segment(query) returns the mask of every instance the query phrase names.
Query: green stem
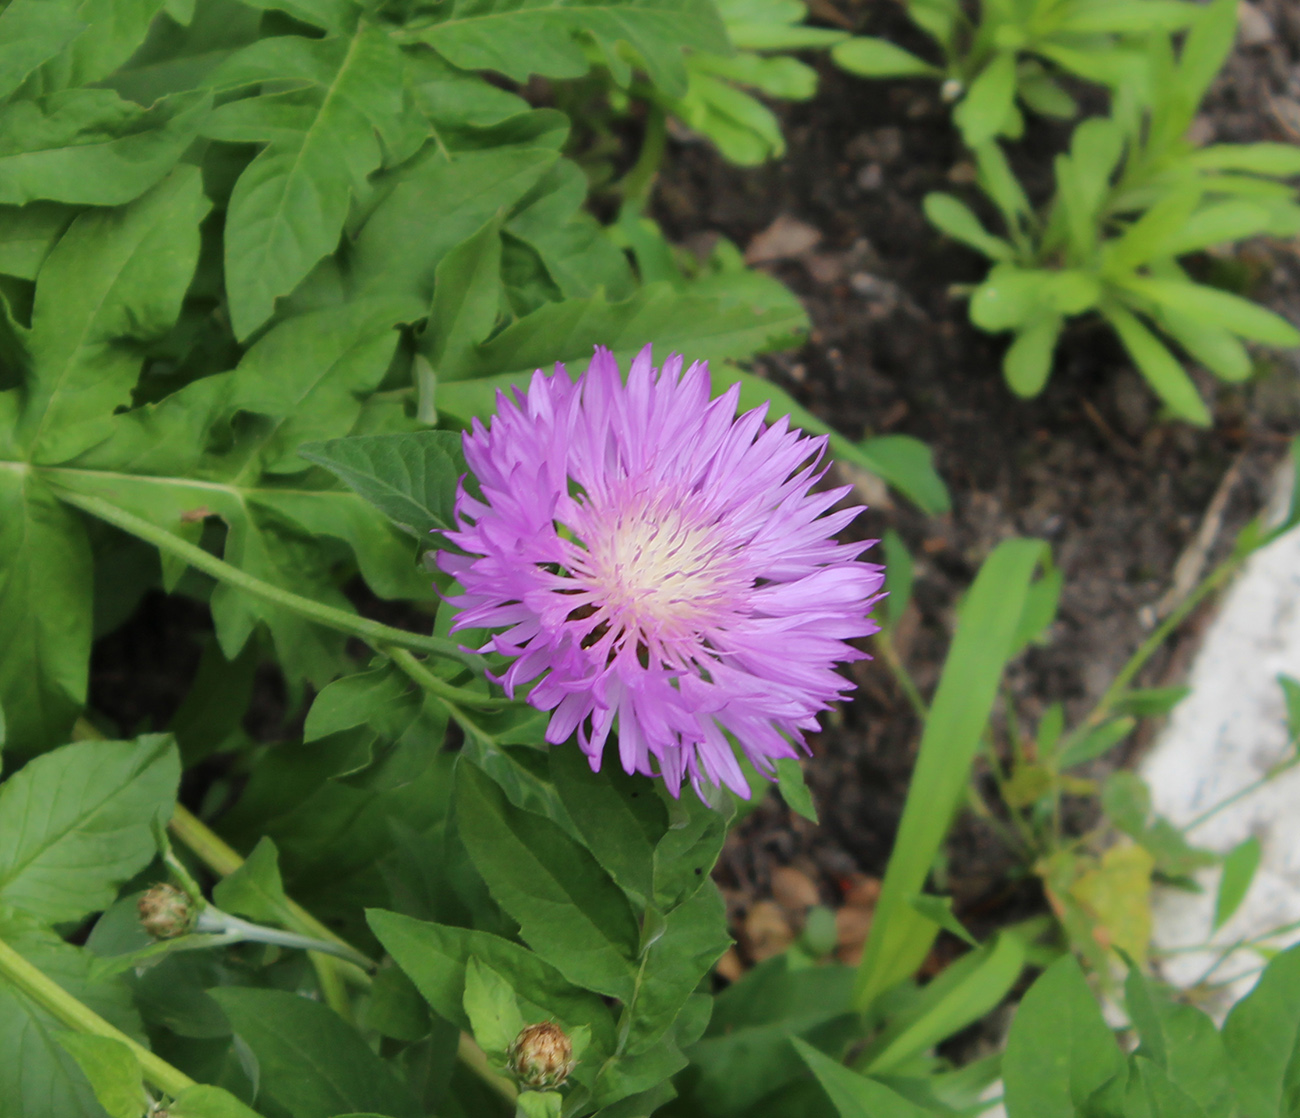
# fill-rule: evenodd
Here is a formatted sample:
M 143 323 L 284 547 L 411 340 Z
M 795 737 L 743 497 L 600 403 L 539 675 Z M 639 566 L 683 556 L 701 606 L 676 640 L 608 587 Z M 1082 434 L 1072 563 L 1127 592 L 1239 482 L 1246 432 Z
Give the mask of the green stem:
M 163 1060 L 96 1014 L 30 963 L 4 941 L 0 939 L 0 975 L 57 1019 L 73 1030 L 114 1040 L 126 1045 L 138 1061 L 146 1080 L 158 1090 L 174 1097 L 195 1084 L 194 1080 Z
M 1295 766 L 1298 762 L 1294 759 L 1280 765 L 1273 766 L 1265 774 L 1207 809 L 1179 829 L 1185 834 L 1198 827 L 1227 808 L 1264 787 L 1278 776 Z M 1296 743 L 1293 739 L 1289 746 L 1293 751 L 1296 747 Z
M 257 578 L 146 520 L 97 497 L 59 488 L 58 493 L 61 500 L 167 552 L 216 579 L 256 597 L 315 621 L 325 626 L 360 638 L 373 646 L 392 645 L 477 666 L 475 659 L 463 651 L 451 639 L 413 633 L 382 624 L 296 594 Z
M 664 157 L 666 146 L 666 112 L 659 106 L 652 102 L 647 105 L 644 136 L 637 161 L 620 182 L 619 187 L 626 204 L 642 207 L 648 200 Z
M 309 953 L 320 975 L 320 964 L 327 964 L 327 969 L 340 968 L 343 976 L 362 986 L 369 986 L 371 981 L 368 971 L 375 969 L 377 964 L 344 940 L 293 900 L 287 898 L 278 914 L 287 927 L 305 936 L 331 944 L 346 960 L 339 963 L 314 951 Z M 226 877 L 243 865 L 244 859 L 200 820 L 178 803 L 168 826 L 171 833 L 216 874 Z M 332 979 L 323 977 L 323 985 Z
M 486 709 L 496 709 L 511 706 L 513 701 L 504 697 L 483 695 L 454 686 L 436 675 L 404 648 L 393 646 L 379 646 L 377 650 L 388 656 L 411 680 L 428 692 L 448 702 Z
M 252 923 L 218 909 L 215 905 L 207 904 L 198 916 L 196 932 L 219 935 L 230 942 L 256 942 L 331 955 L 363 968 L 371 965 L 369 960 L 350 946 L 337 944 L 317 937 Z
M 903 692 L 905 697 L 918 717 L 924 722 L 929 714 L 927 705 L 909 672 L 899 656 L 888 631 L 882 628 L 875 636 L 875 642 L 883 660 Z

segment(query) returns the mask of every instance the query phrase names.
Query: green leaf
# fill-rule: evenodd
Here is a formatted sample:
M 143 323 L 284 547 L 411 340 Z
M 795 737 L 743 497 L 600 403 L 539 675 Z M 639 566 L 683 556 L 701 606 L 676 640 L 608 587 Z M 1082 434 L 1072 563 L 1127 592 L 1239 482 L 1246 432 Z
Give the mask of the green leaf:
M 624 773 L 613 755 L 605 757 L 601 772 L 593 772 L 585 753 L 571 745 L 549 750 L 549 769 L 552 782 L 583 840 L 598 862 L 639 907 L 654 901 L 655 848 L 668 829 L 668 814 L 651 780 L 643 775 Z
M 73 208 L 54 203 L 38 202 L 19 207 L 0 205 L 0 273 L 34 281 L 47 255 L 75 216 Z
M 1216 930 L 1228 921 L 1240 906 L 1249 889 L 1262 858 L 1262 850 L 1258 839 L 1252 836 L 1235 846 L 1224 856 L 1222 874 L 1217 892 L 1213 927 Z
M 0 99 L 6 98 L 20 86 L 26 77 L 48 60 L 55 56 L 85 28 L 72 4 L 45 0 L 14 0 L 0 14 Z
M 297 1118 L 327 1118 L 349 1112 L 376 1112 L 395 1118 L 418 1118 L 422 1111 L 388 1065 L 373 1053 L 361 1035 L 322 1003 L 277 990 L 223 986 L 210 990 L 236 1033 L 250 1049 L 259 1067 L 259 1097 Z
M 466 966 L 463 1002 L 466 1016 L 470 1022 L 474 1038 L 484 1051 L 501 1060 L 525 1025 L 513 989 L 495 970 L 471 957 Z
M 724 902 L 716 886 L 709 880 L 700 889 L 662 918 L 662 930 L 644 951 L 630 1002 L 628 1054 L 633 1056 L 647 1051 L 657 1044 L 672 1027 L 689 999 L 712 967 L 731 944 Z
M 692 1064 L 698 1071 L 680 1081 L 694 1113 L 713 1115 L 754 1113 L 758 1101 L 804 1076 L 805 1067 L 790 1043 L 790 1036 L 804 1037 L 831 1047 L 856 1035 L 849 998 L 850 969 L 832 965 L 791 970 L 789 955 L 783 954 L 760 964 L 723 990 L 716 1000 L 706 1034 L 692 1049 Z
M 942 70 L 884 39 L 865 37 L 856 37 L 832 47 L 831 54 L 833 61 L 843 69 L 860 76 L 872 78 L 918 76 L 942 77 Z
M 317 695 L 308 713 L 303 732 L 303 742 L 312 742 L 333 734 L 372 722 L 376 713 L 400 706 L 408 691 L 408 681 L 404 674 L 396 670 L 389 664 L 370 671 L 353 674 L 332 682 Z
M 1049 967 L 1024 996 L 1012 1024 L 1003 1058 L 1006 1108 L 1009 1118 L 1076 1118 L 1090 1095 L 1124 1068 L 1124 1059 L 1074 958 L 1068 954 Z
M 1029 325 L 1046 310 L 1044 285 L 1052 273 L 1041 269 L 1024 269 L 1012 264 L 997 264 L 972 295 L 970 306 L 970 320 L 981 329 L 993 332 Z
M 975 948 L 980 946 L 978 942 L 952 912 L 952 898 L 921 894 L 910 900 L 911 907 L 941 928 Z
M 819 822 L 818 815 L 814 801 L 805 781 L 801 762 L 796 758 L 781 758 L 776 762 L 778 785 L 783 800 L 792 811 L 815 824 Z
M 1129 0 L 1094 0 L 1094 2 L 1067 6 L 1061 19 L 1055 26 L 1054 31 L 1075 34 L 1142 34 L 1158 31 L 1179 31 L 1194 20 L 1196 13 L 1195 6 L 1182 0 L 1144 0 L 1140 3 L 1134 3 Z
M 340 32 L 356 22 L 356 7 L 348 0 L 249 0 L 250 5 L 257 8 L 282 11 L 303 22 L 330 32 Z
M 277 324 L 246 352 L 231 378 L 227 406 L 263 415 L 270 421 L 258 430 L 257 457 L 264 472 L 275 475 L 301 473 L 310 468 L 298 454 L 300 444 L 350 429 L 362 415 L 364 399 L 377 390 L 389 369 L 400 338 L 393 324 L 418 320 L 423 310 L 414 300 L 389 299 L 356 299 L 342 306 L 301 314 Z
M 1160 326 L 1195 359 L 1220 378 L 1234 383 L 1247 380 L 1253 370 L 1253 363 L 1244 346 L 1228 331 L 1216 326 L 1207 324 L 1193 315 L 1180 314 L 1165 307 L 1159 311 Z
M 1244 144 L 1214 144 L 1188 154 L 1187 159 L 1191 165 L 1201 169 L 1243 171 L 1257 174 L 1280 177 L 1292 177 L 1300 174 L 1300 146 L 1287 143 L 1264 142 Z
M 1267 232 L 1273 220 L 1273 211 L 1265 205 L 1247 200 L 1228 200 L 1213 203 L 1200 207 L 1178 228 L 1160 242 L 1155 255 L 1179 256 L 1221 244 L 1229 243 Z
M 142 1070 L 135 1055 L 127 1045 L 115 1039 L 89 1034 L 64 1031 L 52 1035 L 71 1054 L 90 1082 L 97 1100 L 111 1118 L 140 1118 L 144 1087 Z
M 932 224 L 952 238 L 972 248 L 993 260 L 1010 260 L 1014 255 L 1014 248 L 1006 241 L 987 232 L 979 220 L 967 206 L 951 195 L 932 191 L 923 198 L 923 209 L 927 218 Z
M 143 42 L 155 17 L 163 6 L 164 0 L 79 0 L 74 4 L 77 17 L 88 29 L 44 66 L 40 75 L 40 85 L 48 91 L 93 83 L 110 75 L 130 57 Z
M 929 1118 L 932 1112 L 921 1108 L 883 1084 L 852 1071 L 797 1037 L 792 1037 L 791 1042 L 800 1056 L 813 1072 L 841 1118 Z
M 914 574 L 914 564 L 911 555 L 902 539 L 893 528 L 886 530 L 882 541 L 885 561 L 885 589 L 888 595 L 885 602 L 888 630 L 894 631 L 901 621 L 911 598 Z
M 389 157 L 405 157 L 413 110 L 398 79 L 404 60 L 386 33 L 362 24 L 350 38 L 308 39 L 297 35 L 262 39 L 230 58 L 209 80 L 217 88 L 260 82 L 294 82 L 292 89 L 228 102 L 215 111 L 204 130 L 212 139 L 268 145 L 240 175 L 230 199 L 225 228 L 225 267 L 231 322 L 237 337 L 244 340 L 272 316 L 277 298 L 291 293 L 321 259 L 335 250 L 352 200 L 361 183 Z
M 1192 1105 L 1199 1107 L 1208 1118 L 1227 1118 L 1236 1111 L 1224 1043 L 1212 1020 L 1195 1006 L 1176 1004 L 1144 978 L 1136 965 L 1131 963 L 1125 986 L 1126 1007 L 1140 1038 L 1139 1057 L 1147 1057 L 1164 1072 L 1170 1084 L 1185 1094 Z
M 923 511 L 932 515 L 940 515 L 951 507 L 947 487 L 935 468 L 933 450 L 920 440 L 908 435 L 892 434 L 866 438 L 855 444 L 856 454 L 852 456 L 908 498 Z M 832 448 L 838 455 L 845 456 L 841 446 L 833 435 Z
M 274 843 L 268 836 L 263 836 L 243 863 L 232 873 L 218 882 L 213 890 L 213 900 L 222 909 L 261 923 L 278 924 L 283 922 L 288 903 L 278 865 L 278 852 Z
M 200 1084 L 183 1089 L 167 1107 L 169 1118 L 259 1118 L 259 1116 L 236 1097 L 221 1088 L 204 1084 Z
M 1238 5 L 1232 0 L 1215 0 L 1199 7 L 1182 48 L 1176 73 L 1175 90 L 1186 117 L 1190 120 L 1215 77 L 1223 67 L 1235 41 L 1238 18 Z
M 1033 574 L 1045 551 L 1039 541 L 1011 540 L 1000 543 L 982 567 L 966 599 L 925 727 L 910 788 L 856 983 L 855 1000 L 860 1007 L 870 1005 L 877 995 L 910 976 L 927 953 L 937 926 L 910 907 L 910 899 L 920 893 L 964 793 L 968 773 L 993 704 L 1005 662 L 1010 656 Z
M 85 701 L 91 640 L 93 570 L 90 550 L 79 515 L 63 507 L 38 477 L 25 470 L 0 468 L 0 551 L 7 557 L 0 571 L 0 624 L 7 636 L 0 648 L 0 704 L 5 712 L 8 730 L 7 750 L 11 758 L 22 760 L 65 740 Z
M 1105 246 L 1103 267 L 1107 273 L 1118 278 L 1158 256 L 1172 255 L 1165 246 L 1176 242 L 1178 237 L 1188 224 L 1201 199 L 1201 186 L 1197 184 L 1186 189 L 1174 191 L 1159 201 L 1126 229 L 1120 237 Z
M 111 903 L 120 885 L 151 861 L 156 851 L 151 827 L 155 818 L 170 818 L 179 779 L 178 756 L 169 735 L 146 735 L 133 742 L 89 742 L 72 744 L 32 761 L 0 787 L 0 902 L 49 922 L 76 920 Z
M 1012 51 L 1001 51 L 981 70 L 952 115 L 967 145 L 974 149 L 996 137 L 1012 108 L 1016 83 L 1016 54 Z
M 1026 947 L 1023 938 L 1012 931 L 1004 931 L 992 942 L 964 956 L 922 990 L 915 1007 L 890 1024 L 864 1054 L 863 1069 L 869 1074 L 879 1075 L 898 1071 L 915 1057 L 985 1016 L 1001 1003 L 1019 978 L 1025 964 Z M 919 900 L 940 900 L 936 898 L 914 898 L 913 903 Z M 948 923 L 956 923 L 949 912 Z
M 471 1025 L 463 1007 L 467 968 L 474 958 L 508 979 L 520 1002 L 520 1011 L 529 1019 L 552 1018 L 570 1033 L 582 1023 L 591 1025 L 596 1052 L 607 1056 L 614 1049 L 614 1024 L 610 1011 L 602 999 L 569 983 L 555 968 L 522 945 L 485 932 L 424 922 L 394 913 L 373 909 L 366 913 L 370 928 L 438 1015 L 466 1030 Z
M 434 378 L 455 379 L 475 347 L 486 340 L 495 325 L 501 309 L 502 289 L 501 267 L 502 261 L 501 225 L 499 216 L 489 222 L 472 237 L 449 252 L 438 265 L 429 322 L 421 341 L 421 349 L 431 364 Z M 428 389 L 431 403 L 435 381 Z M 421 404 L 426 397 L 421 385 Z
M 1138 369 L 1153 389 L 1177 417 L 1198 426 L 1209 426 L 1211 421 L 1209 412 L 1186 371 L 1153 334 L 1130 311 L 1118 306 L 1104 308 L 1102 313 L 1119 336 Z
M 509 212 L 527 196 L 557 162 L 558 153 L 537 140 L 533 146 L 508 145 L 480 151 L 457 152 L 453 161 L 435 151 L 425 152 L 398 171 L 375 178 L 375 201 L 356 230 L 348 262 L 348 276 L 351 287 L 358 292 L 414 296 L 428 304 L 436 288 L 436 268 L 449 251 L 467 240 L 503 210 Z M 427 214 L 437 211 L 439 220 L 427 221 Z
M 1292 746 L 1297 747 L 1300 743 L 1300 681 L 1283 673 L 1277 676 L 1277 681 L 1282 690 L 1286 706 L 1288 735 Z
M 1063 751 L 1057 761 L 1058 768 L 1067 769 L 1094 759 L 1103 755 L 1126 738 L 1136 726 L 1136 719 L 1131 717 L 1120 717 L 1103 723 L 1072 742 Z
M 0 203 L 19 205 L 41 199 L 77 205 L 119 205 L 132 201 L 163 179 L 192 141 L 208 111 L 208 97 L 200 93 L 186 93 L 163 99 L 146 110 L 105 89 L 73 89 L 38 100 L 17 100 L 0 109 Z
M 1015 229 L 1032 215 L 1032 208 L 999 143 L 993 139 L 974 149 L 978 185 L 997 205 L 1010 229 Z
M 1017 332 L 1013 342 L 1004 355 L 1003 370 L 1006 381 L 1011 390 L 1023 398 L 1034 397 L 1041 392 L 1051 372 L 1056 347 L 1063 325 L 1062 317 L 1050 314 L 1039 318 Z
M 1230 1071 L 1240 1113 L 1252 1115 L 1285 1115 L 1290 1111 L 1297 1087 L 1296 1061 L 1300 1046 L 1300 947 L 1292 947 L 1271 961 L 1250 993 L 1233 1007 L 1223 1027 L 1223 1041 L 1228 1053 Z
M 1124 281 L 1124 286 L 1162 306 L 1168 306 L 1177 311 L 1195 316 L 1210 324 L 1221 326 L 1243 337 L 1273 345 L 1289 347 L 1300 345 L 1300 331 L 1278 315 L 1243 298 L 1215 288 L 1181 281 L 1133 277 Z
M 547 817 L 515 808 L 483 772 L 467 762 L 457 767 L 455 802 L 460 835 L 497 902 L 521 925 L 521 938 L 572 982 L 626 1001 L 632 996 L 635 974 L 632 963 L 640 936 L 637 924 L 626 898 L 593 857 Z
M 1166 714 L 1190 693 L 1190 688 L 1183 685 L 1157 688 L 1131 689 L 1123 693 L 1114 704 L 1115 712 L 1123 714 L 1132 714 L 1138 717 L 1156 717 Z
M 1101 796 L 1101 806 L 1113 825 L 1121 831 L 1135 838 L 1143 834 L 1151 811 L 1151 801 L 1150 790 L 1140 776 L 1127 770 L 1116 770 L 1106 779 Z
M 0 980 L 0 1050 L 22 1058 L 0 1061 L 0 1113 L 17 1118 L 40 1115 L 62 1118 L 104 1118 L 104 1111 L 96 1099 L 92 1087 L 69 1051 L 59 1041 L 66 1027 L 38 1003 L 7 982 Z M 13 913 L 0 913 L 0 938 L 81 1003 L 136 1040 L 143 1040 L 143 1028 L 126 985 L 118 978 L 93 978 L 94 958 L 86 950 L 63 943 L 56 935 Z
M 524 1091 L 516 1099 L 517 1115 L 521 1118 L 560 1118 L 564 1098 L 556 1091 L 539 1092 L 535 1091 Z
M 459 435 L 442 431 L 423 431 L 399 434 L 360 436 L 302 445 L 298 451 L 303 458 L 325 467 L 406 532 L 423 541 L 429 540 L 429 532 L 451 530 L 457 525 L 454 508 L 457 481 L 466 471 Z
M 550 371 L 555 362 L 589 361 L 596 343 L 607 346 L 624 369 L 646 344 L 653 344 L 660 361 L 671 353 L 680 353 L 689 361 L 745 357 L 762 350 L 783 345 L 806 327 L 806 315 L 796 304 L 766 309 L 674 289 L 668 282 L 649 285 L 624 303 L 608 303 L 602 296 L 547 305 L 513 324 L 475 351 L 474 368 L 466 371 L 476 379 L 438 385 L 437 407 L 461 419 L 489 415 L 495 406 L 495 392 L 525 383 L 538 368 Z M 746 379 L 739 371 L 715 364 L 712 369 L 715 386 Z
M 728 50 L 726 33 L 713 5 L 696 0 L 605 0 L 599 3 L 572 4 L 561 0 L 456 0 L 437 23 L 412 34 L 463 70 L 493 70 L 521 83 L 534 73 L 549 78 L 575 78 L 586 74 L 592 62 L 580 40 L 591 37 L 618 85 L 625 87 L 631 76 L 631 68 L 620 44 L 630 46 L 653 83 L 672 96 L 680 95 L 686 84 L 682 48 L 721 52 Z
M 77 218 L 44 263 L 37 283 L 30 339 L 33 366 L 27 378 L 27 395 L 16 437 L 37 461 L 61 462 L 103 438 L 114 408 L 127 403 L 140 371 L 144 344 L 161 338 L 174 324 L 199 254 L 198 224 L 209 209 L 197 167 L 182 167 L 142 198 L 122 210 L 90 211 Z

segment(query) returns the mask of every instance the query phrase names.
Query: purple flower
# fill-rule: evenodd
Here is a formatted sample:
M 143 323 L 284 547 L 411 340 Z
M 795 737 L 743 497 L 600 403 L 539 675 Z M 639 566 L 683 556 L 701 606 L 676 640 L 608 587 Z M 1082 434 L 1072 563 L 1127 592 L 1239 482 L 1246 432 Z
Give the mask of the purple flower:
M 882 567 L 855 561 L 868 544 L 839 545 L 832 537 L 854 519 L 860 507 L 823 515 L 849 488 L 809 492 L 825 472 L 826 438 L 807 438 L 784 418 L 765 428 L 765 406 L 736 417 L 738 386 L 711 402 L 707 364 L 693 363 L 683 376 L 679 355 L 656 371 L 648 345 L 634 360 L 625 386 L 612 353 L 599 347 L 584 377 L 535 373 L 524 398 L 497 395 L 498 409 L 486 430 L 478 420 L 464 438 L 465 455 L 484 499 L 458 491 L 459 529 L 446 537 L 466 553 L 441 552 L 441 565 L 465 590 L 450 602 L 462 610 L 453 629 L 506 627 L 484 646 L 514 660 L 499 680 L 508 692 L 540 676 L 527 701 L 552 713 L 545 739 L 557 745 L 574 733 L 595 770 L 614 724 L 624 771 L 662 775 L 675 796 L 687 777 L 702 796 L 704 785 L 724 784 L 746 798 L 750 791 L 727 736 L 731 736 L 760 771 L 773 776 L 776 760 L 807 751 L 802 731 L 817 729 L 816 714 L 853 688 L 834 665 L 865 656 L 845 642 L 877 631 L 868 616 L 883 582 Z

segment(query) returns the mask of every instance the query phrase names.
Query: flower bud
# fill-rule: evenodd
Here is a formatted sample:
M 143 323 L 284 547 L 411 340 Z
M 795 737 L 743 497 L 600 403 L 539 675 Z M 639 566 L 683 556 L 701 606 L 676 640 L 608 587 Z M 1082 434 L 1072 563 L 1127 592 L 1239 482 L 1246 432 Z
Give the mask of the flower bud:
M 141 924 L 148 933 L 156 939 L 170 939 L 184 934 L 192 930 L 196 915 L 195 907 L 187 894 L 171 885 L 163 883 L 152 887 L 141 896 L 137 904 Z
M 562 1029 L 549 1021 L 527 1026 L 521 1031 L 510 1046 L 508 1053 L 510 1069 L 523 1085 L 533 1090 L 547 1090 L 561 1086 L 574 1069 L 572 1042 Z

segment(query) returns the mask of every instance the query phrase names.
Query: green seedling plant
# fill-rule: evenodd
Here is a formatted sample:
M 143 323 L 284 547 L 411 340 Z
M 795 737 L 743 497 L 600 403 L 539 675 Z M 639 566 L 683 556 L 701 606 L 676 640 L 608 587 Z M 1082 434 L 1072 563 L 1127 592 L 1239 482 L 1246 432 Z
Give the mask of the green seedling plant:
M 1023 108 L 1048 117 L 1070 119 L 1078 112 L 1076 100 L 1058 78 L 1063 74 L 1112 87 L 1148 81 L 1147 59 L 1141 45 L 1148 34 L 1182 30 L 1195 20 L 1198 6 L 1181 0 L 982 0 L 974 17 L 958 0 L 908 0 L 905 6 L 911 21 L 932 40 L 942 61 L 934 64 L 882 38 L 855 37 L 832 48 L 832 59 L 846 71 L 870 78 L 924 77 L 942 82 L 943 97 L 956 103 L 953 119 L 968 147 L 976 148 L 997 136 L 1018 139 L 1024 131 Z
M 975 151 L 979 186 L 1001 216 L 1006 236 L 992 235 L 968 207 L 954 196 L 936 192 L 925 197 L 925 213 L 935 227 L 986 256 L 994 266 L 970 296 L 970 320 L 982 330 L 1014 333 L 1003 360 L 1004 379 L 1016 394 L 1032 398 L 1046 386 L 1061 333 L 1072 318 L 1099 316 L 1117 335 L 1136 367 L 1173 416 L 1197 425 L 1209 424 L 1210 413 L 1177 354 L 1182 354 L 1229 384 L 1247 380 L 1256 366 L 1244 342 L 1285 347 L 1300 345 L 1300 334 L 1291 323 L 1242 296 L 1193 280 L 1187 257 L 1256 235 L 1289 236 L 1300 230 L 1300 207 L 1286 178 L 1300 174 L 1300 148 L 1277 143 L 1193 145 L 1185 136 L 1201 100 L 1231 47 L 1237 16 L 1234 4 L 1219 0 L 1200 10 L 1178 54 L 1167 35 L 1148 39 L 1149 86 L 1134 82 L 1119 89 L 1111 116 L 1086 120 L 1074 128 L 1069 151 L 1056 158 L 1056 190 L 1042 211 L 1034 210 L 997 143 L 990 141 Z
M 708 138 L 728 161 L 741 165 L 755 165 L 784 155 L 785 145 L 778 119 L 751 91 L 776 100 L 808 100 L 817 90 L 817 74 L 813 68 L 788 52 L 827 48 L 848 38 L 844 32 L 805 25 L 806 6 L 796 0 L 719 0 L 718 7 L 734 51 L 726 54 L 695 51 L 686 56 L 688 83 L 684 96 L 670 97 L 652 88 L 649 92 L 655 109 L 670 114 L 693 131 Z M 648 128 L 662 127 L 652 115 Z

